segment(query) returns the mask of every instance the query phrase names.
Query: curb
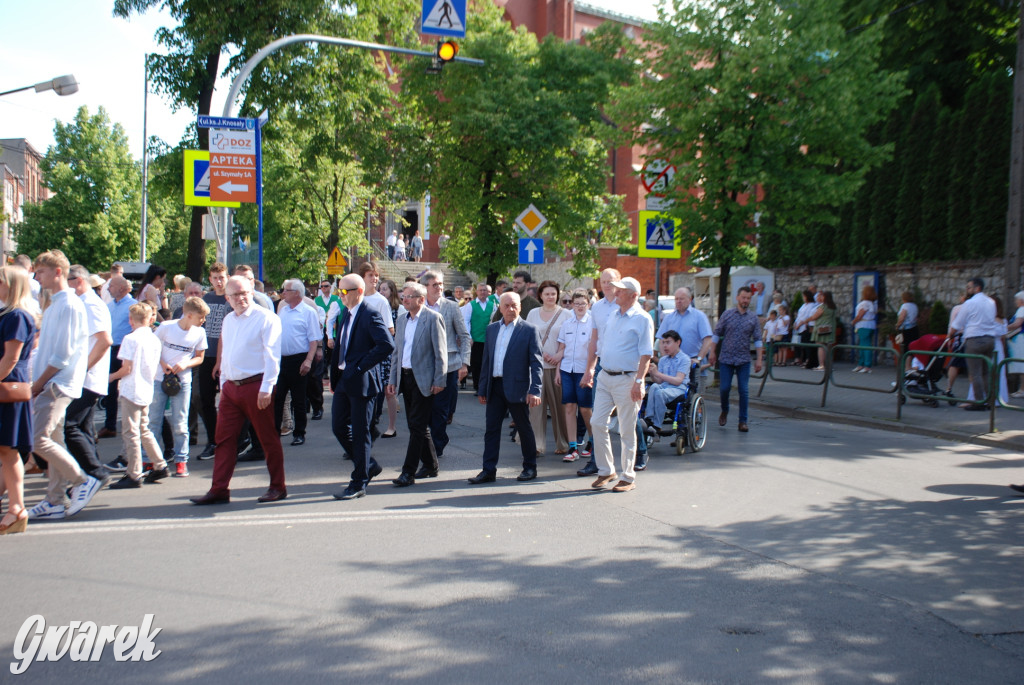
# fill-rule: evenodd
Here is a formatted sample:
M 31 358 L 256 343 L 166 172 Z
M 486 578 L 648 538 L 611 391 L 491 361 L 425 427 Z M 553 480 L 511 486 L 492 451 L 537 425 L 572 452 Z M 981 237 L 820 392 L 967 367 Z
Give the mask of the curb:
M 928 428 L 897 422 L 846 414 L 836 413 L 799 407 L 782 406 L 751 398 L 749 402 L 750 406 L 779 415 L 794 418 L 862 427 L 916 435 L 1007 450 L 1024 451 L 1024 440 L 1016 437 L 1008 437 L 1004 439 L 993 438 L 991 433 L 973 434 L 965 434 L 960 432 Z

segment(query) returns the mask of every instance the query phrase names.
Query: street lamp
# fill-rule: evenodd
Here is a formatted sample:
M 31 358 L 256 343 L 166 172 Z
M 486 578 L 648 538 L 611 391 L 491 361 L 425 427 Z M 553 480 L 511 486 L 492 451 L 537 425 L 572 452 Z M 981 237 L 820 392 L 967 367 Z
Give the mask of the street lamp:
M 51 80 L 38 83 L 33 86 L 27 86 L 3 92 L 0 92 L 0 96 L 4 96 L 10 94 L 27 90 L 34 88 L 36 92 L 42 92 L 48 90 L 53 90 L 60 96 L 65 96 L 73 94 L 78 91 L 78 83 L 73 75 L 70 74 L 57 77 Z

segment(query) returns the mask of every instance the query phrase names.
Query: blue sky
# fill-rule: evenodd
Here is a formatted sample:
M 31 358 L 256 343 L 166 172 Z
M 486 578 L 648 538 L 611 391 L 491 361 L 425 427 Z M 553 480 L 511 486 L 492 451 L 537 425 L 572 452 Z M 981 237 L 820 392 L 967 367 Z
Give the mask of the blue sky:
M 52 92 L 22 92 L 0 98 L 0 138 L 25 138 L 42 153 L 52 144 L 54 120 L 70 121 L 83 104 L 93 113 L 102 105 L 113 121 L 122 125 L 129 137 L 133 155 L 141 158 L 143 134 L 144 55 L 148 52 L 163 52 L 152 38 L 159 27 L 171 23 L 169 17 L 153 11 L 127 21 L 112 16 L 113 0 L 0 0 L 0 26 L 5 27 L 0 46 L 0 91 L 23 87 L 71 72 L 80 84 L 79 93 L 61 98 Z M 191 112 L 173 112 L 166 101 L 151 93 L 148 104 L 148 134 L 158 136 L 172 144 L 177 142 L 195 117 Z M 653 19 L 655 0 L 582 0 L 588 4 L 627 14 Z M 213 106 L 214 113 L 221 113 L 228 83 L 218 87 Z

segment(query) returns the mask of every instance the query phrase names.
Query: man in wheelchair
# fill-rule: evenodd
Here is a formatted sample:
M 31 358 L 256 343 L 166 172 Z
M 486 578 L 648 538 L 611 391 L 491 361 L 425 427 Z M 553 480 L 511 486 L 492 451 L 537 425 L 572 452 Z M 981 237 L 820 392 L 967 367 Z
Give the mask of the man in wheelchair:
M 657 363 L 651 362 L 649 374 L 653 382 L 647 389 L 645 417 L 647 424 L 663 435 L 670 435 L 672 431 L 662 432 L 661 427 L 666 415 L 667 405 L 672 401 L 686 394 L 690 376 L 691 358 L 680 350 L 681 337 L 675 330 L 669 330 L 663 334 L 661 342 L 661 356 Z

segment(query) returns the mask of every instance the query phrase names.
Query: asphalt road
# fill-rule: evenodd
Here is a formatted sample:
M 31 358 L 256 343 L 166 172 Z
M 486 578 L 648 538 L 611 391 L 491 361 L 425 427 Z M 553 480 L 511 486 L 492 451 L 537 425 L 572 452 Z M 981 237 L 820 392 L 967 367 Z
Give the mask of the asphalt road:
M 7 580 L 0 640 L 0 682 L 22 683 L 338 682 L 479 683 L 562 682 L 749 683 L 1019 683 L 1024 665 L 1024 589 L 1022 582 L 1024 500 L 1011 497 L 1005 483 L 1024 481 L 1024 461 L 1018 452 L 754 412 L 749 434 L 712 426 L 705 452 L 678 457 L 668 443 L 654 446 L 652 462 L 632 493 L 597 492 L 553 455 L 541 459 L 539 481 L 518 484 L 518 446 L 504 440 L 498 484 L 470 487 L 465 479 L 479 471 L 484 411 L 463 393 L 440 476 L 401 490 L 391 486 L 405 450 L 404 414 L 399 415 L 399 438 L 379 441 L 376 453 L 386 470 L 362 500 L 340 503 L 329 496 L 349 479 L 327 422 L 312 423 L 306 446 L 285 448 L 290 498 L 279 504 L 258 505 L 268 480 L 263 464 L 239 464 L 230 505 L 199 508 L 186 500 L 207 490 L 213 462 L 193 462 L 191 476 L 132 491 L 102 491 L 79 516 L 68 521 L 30 524 L 28 533 L 0 539 Z M 109 647 L 99 662 L 34 663 L 22 676 L 9 674 L 17 633 L 26 619 L 38 613 L 52 626 L 78 621 L 137 626 L 151 613 L 160 656 L 147 663 L 116 663 Z M 27 502 L 39 501 L 44 481 L 30 477 Z M 116 441 L 104 440 L 104 456 L 116 455 Z

